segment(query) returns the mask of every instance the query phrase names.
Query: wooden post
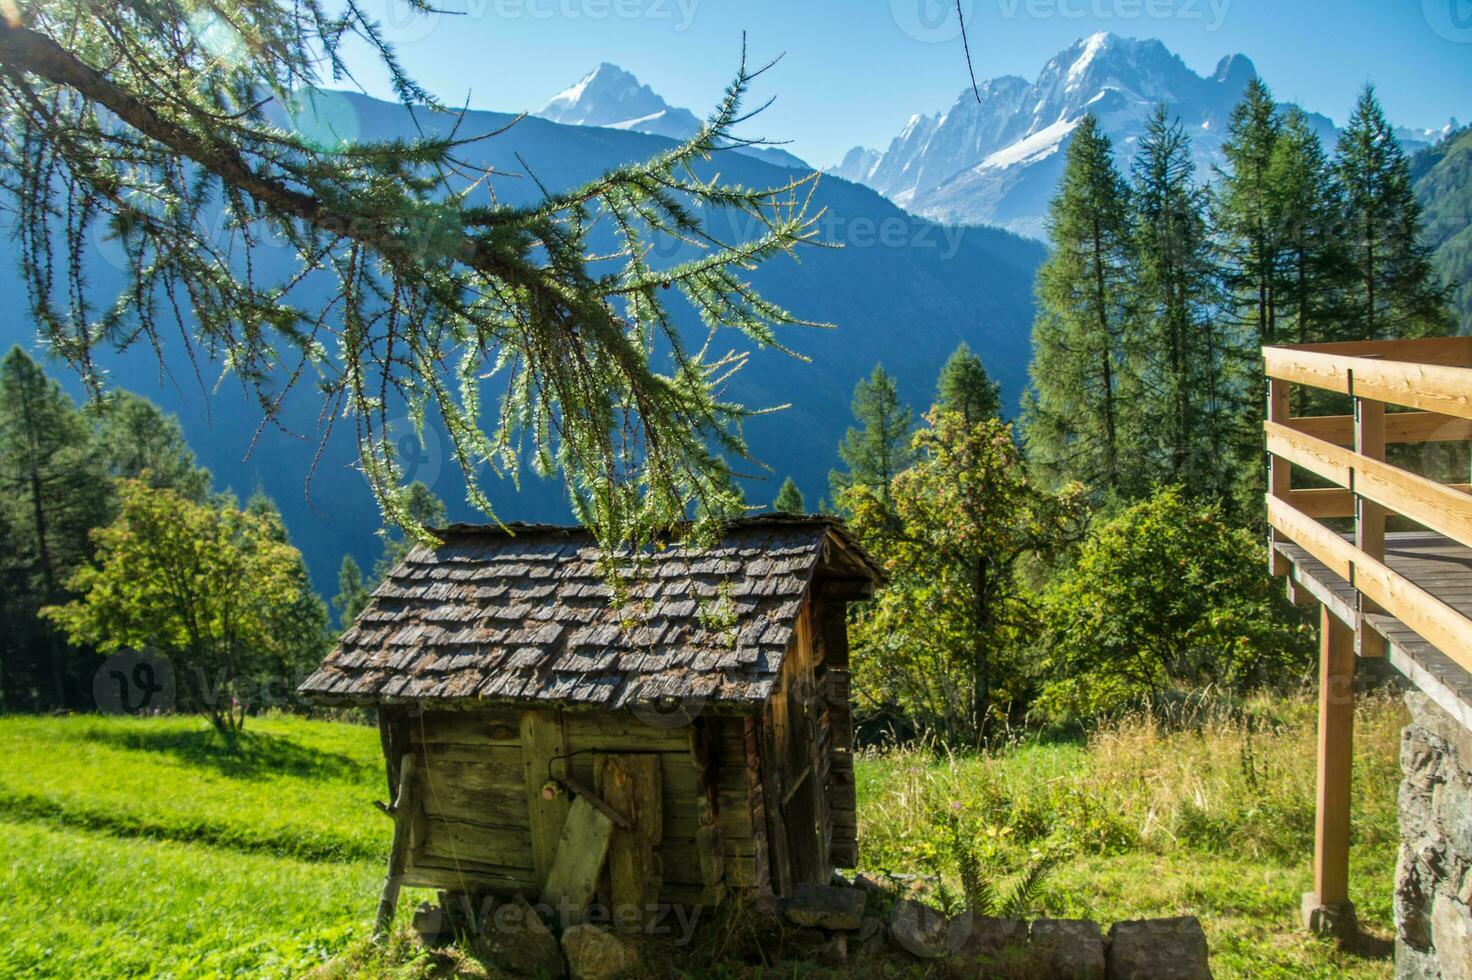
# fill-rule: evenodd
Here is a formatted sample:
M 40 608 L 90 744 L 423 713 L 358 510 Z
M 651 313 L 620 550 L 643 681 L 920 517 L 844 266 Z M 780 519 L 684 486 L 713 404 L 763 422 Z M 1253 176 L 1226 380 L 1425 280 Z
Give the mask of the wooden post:
M 1288 382 L 1277 379 L 1269 378 L 1267 382 L 1267 421 L 1285 425 L 1289 423 L 1291 413 Z M 1270 496 L 1287 500 L 1291 487 L 1291 463 L 1274 455 L 1269 455 L 1268 491 Z M 1291 570 L 1289 561 L 1275 548 L 1279 541 L 1279 532 L 1273 529 L 1270 533 L 1269 564 L 1271 573 L 1275 576 L 1288 575 Z
M 1384 461 L 1386 453 L 1385 403 L 1354 397 L 1354 437 L 1356 453 L 1378 461 Z M 1356 546 L 1369 557 L 1378 562 L 1384 563 L 1386 508 L 1369 500 L 1355 492 Z M 1385 656 L 1384 638 L 1364 623 L 1364 613 L 1380 611 L 1378 606 L 1357 592 L 1359 606 L 1356 633 L 1357 650 L 1361 656 Z M 1352 474 L 1352 479 L 1357 479 L 1357 474 Z
M 1348 873 L 1353 735 L 1355 657 L 1353 632 L 1325 607 L 1321 606 L 1316 826 L 1314 872 L 1314 891 L 1304 895 L 1302 912 L 1310 931 L 1346 936 L 1354 931 L 1354 912 L 1348 896 Z
M 663 776 L 659 754 L 598 754 L 594 755 L 595 788 L 606 804 L 626 817 L 629 827 L 615 829 L 607 858 L 608 904 L 616 927 L 624 931 L 641 931 L 651 927 L 659 914 L 658 901 L 662 885 L 662 865 L 658 850 L 663 834 Z
M 531 855 L 539 888 L 545 886 L 556 855 L 570 803 L 565 793 L 548 786 L 549 776 L 562 777 L 566 775 L 566 741 L 560 712 L 554 709 L 523 711 L 520 716 L 520 736 L 525 786 L 531 835 Z M 544 786 L 550 795 L 544 795 Z
M 397 792 L 388 810 L 395 821 L 386 877 L 375 923 L 374 937 L 379 939 L 389 931 L 395 914 L 398 897 L 406 870 L 411 838 L 412 812 L 415 805 L 412 792 L 417 757 L 410 752 L 401 757 Z
M 724 843 L 719 821 L 718 776 L 716 772 L 708 722 L 703 719 L 695 719 L 690 729 L 691 761 L 696 773 L 697 846 L 700 860 L 703 886 L 702 904 L 714 907 L 722 901 L 725 891 Z

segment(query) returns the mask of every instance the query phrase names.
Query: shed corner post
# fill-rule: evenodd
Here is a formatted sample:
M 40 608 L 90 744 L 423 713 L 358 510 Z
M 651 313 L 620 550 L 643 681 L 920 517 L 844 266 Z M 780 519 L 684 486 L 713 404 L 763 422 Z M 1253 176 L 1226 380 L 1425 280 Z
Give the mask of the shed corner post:
M 1325 606 L 1321 606 L 1317 757 L 1317 782 L 1313 890 L 1302 895 L 1301 911 L 1307 930 L 1345 940 L 1357 932 L 1355 911 L 1348 894 L 1351 785 L 1353 757 L 1353 730 L 1355 666 L 1355 633 Z

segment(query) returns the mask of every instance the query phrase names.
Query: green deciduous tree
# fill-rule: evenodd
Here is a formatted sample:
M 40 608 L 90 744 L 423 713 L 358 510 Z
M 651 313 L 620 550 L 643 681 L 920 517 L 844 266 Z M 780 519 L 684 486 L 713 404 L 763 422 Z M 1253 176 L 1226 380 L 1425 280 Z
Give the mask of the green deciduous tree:
M 976 742 L 983 737 L 997 697 L 1017 697 L 1020 669 L 1015 656 L 1031 635 L 1034 615 L 1018 574 L 1019 563 L 1028 555 L 1057 552 L 1082 516 L 1080 493 L 1076 487 L 1059 496 L 1041 490 L 1028 478 L 1010 427 L 994 417 L 968 425 L 959 414 L 933 412 L 913 441 L 918 460 L 894 478 L 892 503 L 884 501 L 872 486 L 857 483 L 844 492 L 840 505 L 853 514 L 852 525 L 867 548 L 883 563 L 893 578 L 874 603 L 859 614 L 854 630 L 856 685 L 860 697 L 872 703 L 895 703 L 920 725 L 955 744 Z
M 806 514 L 806 508 L 803 495 L 791 477 L 787 477 L 782 484 L 773 504 L 773 509 L 779 513 L 796 514 Z
M 937 386 L 936 405 L 940 410 L 960 414 L 969 425 L 989 418 L 1000 417 L 1002 413 L 1000 385 L 991 379 L 978 355 L 973 354 L 966 342 L 961 342 L 942 368 Z
M 181 705 L 202 712 L 223 735 L 232 736 L 241 729 L 258 685 L 251 675 L 280 670 L 296 638 L 282 635 L 283 624 L 291 623 L 302 596 L 301 557 L 269 514 L 240 510 L 229 502 L 198 504 L 169 489 L 154 489 L 134 479 L 118 482 L 119 514 L 115 522 L 96 531 L 97 561 L 74 572 L 68 585 L 80 598 L 43 611 L 77 643 L 93 644 L 101 652 L 154 646 L 175 663 Z
M 1258 535 L 1229 524 L 1215 505 L 1195 503 L 1170 487 L 1134 505 L 1092 531 L 1082 545 L 1076 564 L 1053 582 L 1044 595 L 1044 657 L 1038 673 L 1046 681 L 1040 704 L 1052 714 L 1084 716 L 1161 696 L 1170 689 L 1216 684 L 1239 690 L 1297 675 L 1312 663 L 1312 637 L 1299 614 L 1266 571 Z
M 830 473 L 831 490 L 836 502 L 845 489 L 857 486 L 868 488 L 882 501 L 889 501 L 891 481 L 913 458 L 910 442 L 914 429 L 914 414 L 911 408 L 901 403 L 895 382 L 877 363 L 869 378 L 861 380 L 856 386 L 851 409 L 860 426 L 848 429 L 837 451 L 848 470 Z
M 716 351 L 718 335 L 769 347 L 782 326 L 804 322 L 756 293 L 748 269 L 813 240 L 817 227 L 805 208 L 812 174 L 769 188 L 734 187 L 716 181 L 713 156 L 733 144 L 752 70 L 745 65 L 708 121 L 689 142 L 528 204 L 507 204 L 493 193 L 503 177 L 473 155 L 482 133 L 461 132 L 439 103 L 405 74 L 364 5 L 232 0 L 210 3 L 77 4 L 71 0 L 37 0 L 7 5 L 0 19 L 0 186 L 10 197 L 36 325 L 48 343 L 99 388 L 98 348 L 163 346 L 179 309 L 193 313 L 191 347 L 222 360 L 272 418 L 295 383 L 311 378 L 323 394 L 325 418 L 345 418 L 358 437 L 362 465 L 389 519 L 405 524 L 391 416 L 441 417 L 475 506 L 491 511 L 478 479 L 485 472 L 560 468 L 606 541 L 631 539 L 685 517 L 691 500 L 710 492 L 719 454 L 740 457 L 742 409 L 716 393 L 743 356 Z M 317 122 L 334 96 L 317 86 L 352 77 L 343 57 L 352 46 L 374 55 L 401 102 L 412 104 L 419 135 L 376 141 L 342 139 Z M 114 297 L 80 287 L 97 256 L 89 243 L 105 233 L 121 283 Z M 672 299 L 701 319 L 713 342 L 692 344 L 680 335 Z M 653 245 L 683 241 L 703 254 L 660 265 Z M 255 258 L 267 246 L 290 260 L 285 270 Z M 719 228 L 751 227 L 751 237 L 723 239 Z M 407 12 L 431 17 L 429 4 L 409 0 Z
M 1415 197 L 1407 158 L 1371 87 L 1366 85 L 1340 138 L 1337 153 L 1337 170 L 1344 189 L 1351 258 L 1355 273 L 1350 289 L 1349 311 L 1357 339 L 1389 339 L 1444 334 L 1453 327 L 1446 293 L 1432 269 L 1429 249 L 1421 239 L 1421 206 Z
M 1133 415 L 1137 394 L 1129 350 L 1127 307 L 1130 266 L 1130 241 L 1127 218 L 1128 190 L 1114 165 L 1112 145 L 1091 114 L 1078 124 L 1070 141 L 1062 183 L 1049 211 L 1048 228 L 1052 251 L 1037 275 L 1038 314 L 1034 324 L 1030 387 L 1024 401 L 1023 430 L 1030 463 L 1045 482 L 1055 487 L 1077 479 L 1101 497 L 1118 493 L 1131 483 L 1138 464 L 1132 457 L 1135 434 Z

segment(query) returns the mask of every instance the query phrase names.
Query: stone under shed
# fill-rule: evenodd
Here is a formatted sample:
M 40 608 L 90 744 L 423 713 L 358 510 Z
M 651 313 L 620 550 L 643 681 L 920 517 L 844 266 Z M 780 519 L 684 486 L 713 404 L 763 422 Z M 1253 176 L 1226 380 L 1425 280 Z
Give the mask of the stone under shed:
M 733 521 L 713 546 L 652 548 L 612 576 L 594 539 L 582 528 L 522 525 L 488 527 L 457 525 L 435 532 L 438 547 L 415 546 L 301 690 L 323 702 L 376 707 L 386 760 L 395 835 L 379 925 L 391 920 L 400 885 L 440 889 L 454 895 L 517 897 L 578 913 L 593 901 L 647 925 L 665 904 L 716 904 L 733 888 L 782 896 L 857 863 L 846 603 L 871 596 L 884 575 L 837 520 L 773 515 Z

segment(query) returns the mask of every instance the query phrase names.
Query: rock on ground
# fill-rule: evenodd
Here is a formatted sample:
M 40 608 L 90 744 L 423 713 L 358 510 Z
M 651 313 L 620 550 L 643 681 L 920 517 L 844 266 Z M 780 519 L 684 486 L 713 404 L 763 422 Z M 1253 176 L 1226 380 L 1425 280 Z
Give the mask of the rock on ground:
M 1199 921 L 1194 917 L 1174 918 L 1114 923 L 1110 931 L 1106 959 L 1108 980 L 1211 980 L 1206 937 Z
M 562 948 L 566 955 L 572 980 L 613 980 L 634 975 L 639 967 L 638 949 L 630 940 L 594 925 L 580 924 L 565 929 L 562 939 Z
M 791 898 L 784 903 L 785 916 L 794 924 L 831 930 L 857 930 L 862 922 L 867 896 L 865 892 L 857 888 L 799 884 Z
M 470 945 L 471 954 L 505 972 L 517 975 L 561 977 L 565 975 L 562 952 L 556 939 L 537 913 L 524 899 L 519 897 L 499 905 L 486 918 Z
M 939 958 L 948 952 L 949 923 L 944 915 L 927 905 L 913 900 L 904 899 L 895 902 L 891 909 L 889 924 L 889 938 L 894 945 L 916 957 L 924 959 Z
M 1038 919 L 1031 925 L 1030 942 L 1033 954 L 1049 975 L 1057 980 L 1104 980 L 1106 967 L 1102 933 L 1097 923 L 1087 920 Z

